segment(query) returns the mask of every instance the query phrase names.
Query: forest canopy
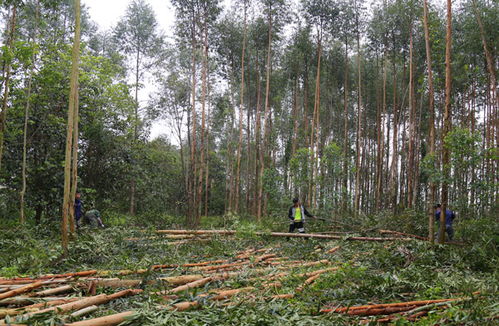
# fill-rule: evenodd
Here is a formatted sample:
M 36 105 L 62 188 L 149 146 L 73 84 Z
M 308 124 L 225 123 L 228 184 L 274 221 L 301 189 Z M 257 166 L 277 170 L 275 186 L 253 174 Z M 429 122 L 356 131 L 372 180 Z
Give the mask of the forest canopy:
M 65 185 L 82 194 L 85 204 L 97 207 L 110 216 L 171 215 L 184 216 L 188 226 L 197 227 L 202 216 L 232 214 L 260 219 L 284 214 L 292 198 L 297 196 L 319 215 L 327 217 L 380 216 L 384 214 L 416 214 L 433 216 L 433 205 L 440 202 L 458 212 L 461 220 L 482 218 L 497 212 L 498 186 L 498 143 L 497 47 L 499 43 L 498 2 L 486 0 L 461 0 L 452 7 L 451 16 L 440 2 L 403 0 L 372 1 L 314 0 L 293 1 L 243 0 L 230 2 L 171 0 L 175 13 L 174 30 L 163 32 L 151 5 L 144 0 L 132 0 L 118 22 L 108 30 L 101 29 L 92 19 L 84 2 L 81 8 L 81 25 L 76 26 L 75 1 L 14 0 L 1 2 L 2 48 L 0 139 L 0 219 L 38 222 L 59 221 Z M 167 126 L 161 136 L 151 137 L 151 127 L 161 121 Z M 73 151 L 67 154 L 68 134 L 73 138 Z M 74 174 L 66 183 L 64 165 Z M 71 97 L 77 110 L 67 115 Z M 148 101 L 139 100 L 145 92 Z M 72 68 L 78 77 L 73 81 Z

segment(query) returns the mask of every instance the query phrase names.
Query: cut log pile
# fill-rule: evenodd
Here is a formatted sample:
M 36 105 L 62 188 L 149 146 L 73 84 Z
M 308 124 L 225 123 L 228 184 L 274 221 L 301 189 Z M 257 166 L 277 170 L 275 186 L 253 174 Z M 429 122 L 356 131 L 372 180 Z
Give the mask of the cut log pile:
M 340 307 L 329 307 L 321 309 L 321 313 L 338 313 L 356 316 L 370 317 L 362 321 L 361 324 L 367 324 L 373 321 L 373 316 L 383 316 L 374 320 L 376 323 L 389 323 L 401 318 L 408 320 L 413 322 L 422 317 L 427 315 L 430 310 L 441 309 L 448 307 L 452 303 L 458 302 L 471 299 L 469 298 L 455 298 L 402 302 L 383 304 L 375 304 L 358 306 Z
M 294 260 L 289 257 L 280 256 L 274 248 L 252 248 L 237 253 L 230 257 L 201 261 L 189 261 L 177 264 L 155 264 L 148 268 L 116 270 L 92 270 L 59 274 L 50 274 L 34 277 L 0 278 L 0 325 L 22 325 L 29 324 L 29 319 L 43 313 L 58 314 L 68 325 L 81 326 L 117 325 L 136 314 L 133 310 L 121 312 L 102 317 L 94 318 L 88 317 L 108 303 L 121 298 L 137 296 L 146 289 L 146 293 L 160 299 L 163 303 L 156 308 L 177 311 L 200 309 L 207 304 L 225 306 L 235 304 L 241 301 L 253 301 L 284 300 L 294 298 L 304 292 L 314 290 L 314 285 L 328 274 L 335 273 L 339 269 L 338 264 L 330 260 L 342 247 L 322 244 L 315 249 L 328 259 L 314 261 Z M 327 307 L 320 311 L 324 313 L 338 313 L 369 318 L 379 315 L 378 322 L 389 322 L 402 317 L 411 320 L 415 320 L 428 313 L 429 309 L 441 309 L 453 302 L 463 300 L 463 298 L 420 301 L 350 307 Z M 236 235 L 236 231 L 228 230 L 159 230 L 156 237 L 148 238 L 130 238 L 129 241 L 165 239 L 188 242 L 208 239 L 214 235 Z M 379 241 L 410 240 L 415 238 L 407 234 L 389 233 L 406 238 L 383 238 L 344 236 L 319 234 L 258 233 L 256 235 L 278 237 L 301 237 L 331 240 Z M 143 280 L 140 275 L 147 273 L 147 277 Z M 108 288 L 104 294 L 101 288 Z M 121 279 L 129 276 L 133 279 Z
M 219 305 L 231 305 L 239 299 L 248 300 L 279 300 L 293 298 L 295 293 L 279 293 L 283 281 L 291 277 L 296 284 L 296 293 L 304 291 L 325 273 L 334 273 L 339 267 L 327 267 L 333 263 L 328 260 L 311 261 L 293 260 L 288 257 L 280 256 L 269 248 L 255 249 L 251 248 L 234 254 L 232 258 L 217 259 L 179 264 L 163 264 L 153 265 L 147 269 L 131 270 L 104 271 L 94 270 L 60 274 L 50 274 L 34 277 L 0 278 L 0 325 L 18 325 L 29 324 L 29 319 L 43 313 L 59 314 L 61 319 L 69 321 L 65 325 L 116 325 L 133 316 L 135 311 L 127 311 L 99 318 L 88 318 L 91 314 L 103 308 L 108 302 L 125 297 L 136 296 L 144 291 L 138 287 L 151 286 L 152 291 L 147 291 L 151 295 L 159 296 L 164 302 L 158 309 L 184 311 L 189 309 L 200 308 L 207 302 L 215 303 Z M 157 277 L 146 281 L 139 279 L 120 279 L 112 276 L 139 275 L 147 272 L 158 272 Z M 102 294 L 101 287 L 121 289 L 119 291 Z M 328 252 L 333 253 L 340 248 L 336 247 Z M 237 279 L 236 286 L 229 281 Z

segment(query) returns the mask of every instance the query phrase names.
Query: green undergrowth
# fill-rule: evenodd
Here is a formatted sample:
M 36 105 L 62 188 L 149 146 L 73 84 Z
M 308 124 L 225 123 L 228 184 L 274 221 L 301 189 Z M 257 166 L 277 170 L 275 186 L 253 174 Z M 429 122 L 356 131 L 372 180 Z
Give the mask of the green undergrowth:
M 269 248 L 270 252 L 290 260 L 313 261 L 328 259 L 338 270 L 324 274 L 292 299 L 282 300 L 271 300 L 270 295 L 292 293 L 305 281 L 298 274 L 320 269 L 327 266 L 302 267 L 287 271 L 290 275 L 280 280 L 283 287 L 269 288 L 263 285 L 265 275 L 258 281 L 247 281 L 255 276 L 250 268 L 238 276 L 223 282 L 210 283 L 204 287 L 179 294 L 179 298 L 168 302 L 153 292 L 165 290 L 164 285 L 152 281 L 162 277 L 174 276 L 192 272 L 182 268 L 156 271 L 126 277 L 142 280 L 143 294 L 114 301 L 101 307 L 89 317 L 96 317 L 129 310 L 136 311 L 126 325 L 332 325 L 357 324 L 361 318 L 335 314 L 320 314 L 320 308 L 417 300 L 464 297 L 469 300 L 455 303 L 445 310 L 435 310 L 415 323 L 400 319 L 395 325 L 492 325 L 499 312 L 498 301 L 498 287 L 499 281 L 497 249 L 492 245 L 478 241 L 460 246 L 448 245 L 432 245 L 422 241 L 369 242 L 336 240 L 332 241 L 295 238 L 289 239 L 255 235 L 257 231 L 284 231 L 287 225 L 281 221 L 268 221 L 262 226 L 241 218 L 233 217 L 222 218 L 210 217 L 203 222 L 202 228 L 219 228 L 223 226 L 237 230 L 235 237 L 213 236 L 209 242 L 193 241 L 175 246 L 169 245 L 173 240 L 155 236 L 154 229 L 177 227 L 177 221 L 171 218 L 140 226 L 123 224 L 117 218 L 108 220 L 106 229 L 82 229 L 71 243 L 68 257 L 62 259 L 57 225 L 46 225 L 42 227 L 29 227 L 11 226 L 0 229 L 0 276 L 7 277 L 69 272 L 93 269 L 114 271 L 147 268 L 155 264 L 179 264 L 233 258 L 237 253 L 250 248 Z M 254 296 L 233 298 L 234 306 L 223 306 L 197 296 L 216 288 L 237 288 L 255 286 Z M 200 301 L 201 308 L 183 312 L 171 311 L 165 307 L 173 303 L 194 300 Z M 34 325 L 62 325 L 61 317 L 50 314 L 36 317 L 29 322 Z M 332 229 L 327 223 L 310 224 L 307 229 L 315 231 Z M 339 250 L 329 255 L 326 250 L 339 245 Z M 375 236 L 359 228 L 355 234 Z M 111 293 L 117 290 L 102 288 L 97 293 Z M 138 241 L 126 240 L 131 237 L 143 239 Z M 284 271 L 275 268 L 275 273 Z

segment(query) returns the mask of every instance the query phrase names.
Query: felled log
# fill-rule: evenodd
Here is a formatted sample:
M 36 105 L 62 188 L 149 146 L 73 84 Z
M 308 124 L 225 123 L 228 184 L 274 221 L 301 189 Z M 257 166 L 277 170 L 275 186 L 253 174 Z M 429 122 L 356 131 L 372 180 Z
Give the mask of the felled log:
M 373 237 L 345 237 L 333 235 L 320 234 L 298 233 L 270 232 L 271 233 L 261 232 L 256 232 L 253 234 L 260 236 L 287 237 L 312 238 L 336 240 L 348 240 L 371 241 L 383 241 L 412 240 L 405 238 L 395 238 Z M 156 232 L 159 234 L 194 234 L 199 235 L 208 234 L 231 235 L 237 234 L 235 230 L 157 230 Z
M 167 282 L 167 283 L 177 285 L 181 285 L 196 281 L 201 279 L 205 277 L 204 276 L 199 274 L 196 274 L 192 275 L 183 275 L 171 277 L 160 278 L 160 280 Z
M 4 293 L 0 294 L 0 300 L 7 298 L 16 296 L 20 294 L 32 291 L 32 290 L 42 286 L 44 282 L 40 281 L 36 281 L 38 282 L 31 283 L 27 285 L 14 289 Z
M 323 274 L 328 272 L 335 271 L 336 271 L 340 268 L 338 267 L 332 267 L 330 268 L 322 269 L 311 272 L 299 274 L 296 275 L 299 277 L 310 277 Z
M 340 249 L 340 246 L 335 246 L 337 247 L 332 248 L 327 251 L 328 254 L 331 254 L 335 252 Z
M 417 307 L 435 303 L 446 302 L 450 302 L 458 300 L 462 300 L 462 298 L 451 298 L 449 299 L 426 300 L 418 301 L 401 302 L 397 303 L 381 304 L 367 305 L 346 307 L 330 308 L 321 309 L 321 312 L 326 313 L 334 312 L 337 313 L 346 313 L 354 315 L 358 311 L 358 315 L 367 315 L 371 312 L 376 312 L 376 314 L 382 314 L 378 312 L 384 309 L 386 311 L 393 311 L 389 313 L 411 310 Z M 402 310 L 395 311 L 400 308 Z
M 74 272 L 59 274 L 50 274 L 42 275 L 35 277 L 20 277 L 8 279 L 0 279 L 0 282 L 17 281 L 21 281 L 25 280 L 33 282 L 35 281 L 42 280 L 52 279 L 63 278 L 67 278 L 80 277 L 89 276 L 94 274 L 98 271 L 94 270 L 90 270 L 86 271 Z M 0 283 L 1 284 L 9 284 L 7 283 Z
M 156 294 L 163 294 L 176 293 L 180 292 L 194 288 L 203 286 L 208 283 L 212 281 L 214 279 L 211 277 L 207 277 L 188 283 L 172 289 L 165 292 L 165 291 Z
M 70 316 L 74 318 L 80 317 L 94 312 L 97 310 L 98 310 L 98 306 L 94 305 L 87 307 L 77 311 L 73 312 Z
M 304 288 L 308 285 L 309 285 L 314 282 L 317 278 L 319 278 L 321 274 L 317 274 L 312 276 L 307 279 L 306 280 L 303 284 L 296 289 L 297 292 L 302 292 Z
M 34 315 L 52 311 L 59 313 L 62 313 L 74 310 L 80 310 L 89 306 L 94 305 L 98 305 L 103 304 L 122 297 L 136 295 L 142 292 L 142 290 L 136 289 L 128 289 L 109 295 L 103 294 L 86 298 L 72 302 L 36 311 L 23 314 L 19 318 L 23 320 Z M 5 322 L 0 322 L 0 325 L 5 325 Z
M 23 279 L 6 279 L 0 280 L 0 285 L 9 286 L 24 285 L 39 281 L 43 281 L 45 285 L 54 284 L 67 283 L 70 279 L 71 278 L 66 278 L 46 279 L 32 279 L 27 278 Z
M 95 286 L 98 287 L 105 287 L 116 288 L 125 287 L 130 288 L 138 286 L 142 281 L 141 280 L 131 279 L 120 279 L 116 278 L 108 279 L 102 278 L 100 279 L 90 280 L 79 284 L 84 284 L 88 287 L 91 283 L 92 282 L 94 282 Z
M 420 240 L 424 240 L 426 241 L 429 239 L 426 237 L 424 237 L 412 234 L 405 233 L 396 231 L 388 230 L 379 230 L 379 233 L 384 234 L 390 234 L 397 235 L 405 237 L 415 238 Z
M 256 288 L 252 287 L 243 287 L 245 288 L 241 288 L 228 290 L 219 291 L 218 294 L 210 298 L 210 299 L 219 301 L 220 300 L 224 300 L 229 298 L 240 293 L 253 291 Z
M 0 301 L 0 306 L 24 306 L 42 302 L 67 299 L 65 298 L 67 297 L 47 297 L 39 298 L 27 296 L 22 295 L 24 296 L 18 296 L 4 299 Z
M 273 299 L 289 299 L 294 298 L 294 294 L 277 294 L 279 295 L 274 295 L 270 297 Z
M 36 292 L 31 294 L 32 296 L 41 297 L 58 294 L 63 293 L 65 293 L 73 291 L 74 289 L 72 285 L 65 285 L 63 286 L 62 286 L 45 290 Z
M 247 250 L 243 252 L 236 255 L 235 258 L 238 259 L 247 259 L 253 255 L 257 253 L 261 253 L 269 251 L 271 249 L 265 248 L 261 249 L 257 249 L 259 250 L 253 249 Z
M 188 302 L 187 300 L 186 302 L 182 302 L 178 303 L 172 305 L 171 310 L 184 311 L 199 306 L 199 303 L 196 301 Z
M 136 311 L 127 311 L 120 313 L 86 320 L 72 323 L 66 324 L 66 326 L 110 326 L 117 325 L 125 321 L 129 317 L 133 315 Z
M 15 316 L 23 313 L 35 311 L 50 306 L 55 306 L 71 302 L 78 300 L 78 298 L 70 298 L 68 299 L 63 299 L 44 302 L 34 304 L 18 308 L 0 309 L 0 318 L 3 318 L 7 316 Z

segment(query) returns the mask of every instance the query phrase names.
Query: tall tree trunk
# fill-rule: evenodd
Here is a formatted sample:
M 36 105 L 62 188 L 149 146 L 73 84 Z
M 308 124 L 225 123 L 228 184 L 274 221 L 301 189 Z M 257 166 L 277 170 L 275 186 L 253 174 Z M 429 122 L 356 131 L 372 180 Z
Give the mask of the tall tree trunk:
M 298 76 L 295 76 L 294 80 L 293 93 L 293 101 L 292 114 L 293 128 L 292 141 L 292 145 L 291 158 L 295 155 L 297 147 L 299 121 L 301 120 L 300 115 L 298 109 Z
M 269 143 L 269 136 L 270 130 L 269 126 L 270 122 L 270 81 L 271 61 L 272 39 L 272 32 L 273 24 L 272 19 L 271 8 L 269 8 L 268 21 L 269 26 L 268 31 L 268 47 L 267 51 L 266 74 L 266 84 L 265 103 L 264 122 L 263 120 L 264 127 L 263 147 L 260 151 L 260 178 L 258 195 L 257 221 L 260 221 L 262 216 L 263 190 L 263 176 L 265 168 L 265 158 Z
M 386 113 L 386 52 L 383 55 L 383 72 L 382 95 L 382 108 L 378 120 L 378 142 L 377 165 L 376 197 L 376 210 L 380 210 L 382 205 L 382 200 L 381 196 L 383 188 L 382 186 L 383 182 L 383 174 L 384 142 L 384 127 L 383 118 Z
M 62 211 L 61 233 L 62 237 L 62 246 L 65 256 L 68 252 L 68 220 L 69 212 L 73 206 L 74 198 L 71 198 L 71 175 L 73 140 L 75 107 L 78 105 L 78 78 L 80 42 L 80 13 L 81 9 L 80 4 L 80 0 L 75 0 L 75 29 L 72 53 L 72 67 L 70 79 L 70 88 L 68 112 L 68 116 L 66 142 L 65 157 L 64 180 L 64 195 Z
M 204 212 L 204 216 L 207 217 L 209 212 L 209 192 L 210 188 L 209 179 L 209 165 L 210 161 L 209 136 L 210 127 L 211 111 L 210 89 L 209 84 L 210 86 L 210 80 L 208 75 L 207 78 L 208 80 L 207 85 L 207 89 L 208 111 L 207 116 L 206 139 L 206 145 L 205 149 L 206 153 L 205 168 L 205 181 Z
M 435 149 L 435 120 L 434 97 L 434 91 L 432 65 L 431 50 L 429 27 L 428 22 L 428 1 L 424 0 L 424 10 L 423 21 L 425 37 L 426 55 L 429 90 L 428 118 L 429 138 L 429 145 L 430 149 L 429 153 L 431 160 L 436 160 Z M 436 185 L 431 176 L 429 182 L 428 204 L 427 207 L 429 228 L 428 226 L 428 237 L 430 242 L 434 243 L 434 219 L 433 206 L 435 202 Z
M 22 179 L 22 185 L 20 193 L 20 222 L 24 224 L 26 220 L 24 208 L 25 208 L 25 196 L 27 185 L 27 177 L 26 173 L 27 163 L 27 141 L 28 125 L 30 109 L 31 101 L 32 82 L 36 60 L 36 55 L 34 52 L 31 59 L 32 60 L 28 78 L 24 119 L 23 134 L 23 144 L 22 165 L 22 169 L 21 173 Z M 33 44 L 36 44 L 38 36 L 39 16 L 39 0 L 36 1 L 35 22 L 35 29 L 33 37 Z
M 496 110 L 499 102 L 499 99 L 497 91 L 497 85 L 495 67 L 495 59 L 493 55 L 490 50 L 486 40 L 486 34 L 481 17 L 480 12 L 477 7 L 476 0 L 473 0 L 472 3 L 474 11 L 475 17 L 476 17 L 479 28 L 482 44 L 486 58 L 487 66 L 488 71 L 490 80 L 490 88 L 493 98 L 493 102 Z
M 240 94 L 239 117 L 239 135 L 237 155 L 236 180 L 235 191 L 236 189 L 235 198 L 235 212 L 239 213 L 240 190 L 241 164 L 242 145 L 243 139 L 243 117 L 244 95 L 244 87 L 245 79 L 244 81 L 245 73 L 245 61 L 246 39 L 246 33 L 247 29 L 246 22 L 247 18 L 246 11 L 247 9 L 246 2 L 244 2 L 244 17 L 243 40 L 241 58 L 241 79 Z
M 446 62 L 445 77 L 445 100 L 444 123 L 442 135 L 443 152 L 442 161 L 443 174 L 442 191 L 441 195 L 442 197 L 442 211 L 440 215 L 440 225 L 439 242 L 444 244 L 445 238 L 445 222 L 446 210 L 448 206 L 448 180 L 450 173 L 450 149 L 445 146 L 445 138 L 451 130 L 452 126 L 451 96 L 452 86 L 451 63 L 452 30 L 452 0 L 447 0 L 447 20 L 446 41 L 445 64 Z
M 317 188 L 314 179 L 317 174 L 318 151 L 319 151 L 318 145 L 319 135 L 320 113 L 320 71 L 321 67 L 322 47 L 322 31 L 319 27 L 318 34 L 317 64 L 315 88 L 314 105 L 313 117 L 312 124 L 310 141 L 311 157 L 311 169 L 310 167 L 311 173 L 309 181 L 309 192 L 312 196 L 311 201 L 311 207 L 315 209 L 316 203 L 316 192 Z
M 344 132 L 343 163 L 343 212 L 347 212 L 348 202 L 348 171 L 349 149 L 348 124 L 348 81 L 349 73 L 348 42 L 348 38 L 349 37 L 345 36 L 345 53 L 344 57 L 345 62 L 344 85 L 344 104 L 343 110 L 344 126 Z
M 134 118 L 133 117 L 134 125 L 134 130 L 132 142 L 133 145 L 136 145 L 138 140 L 138 134 L 139 114 L 138 116 L 139 106 L 138 94 L 139 84 L 140 62 L 140 52 L 141 48 L 137 46 L 136 52 L 135 75 L 135 95 Z M 136 182 L 135 178 L 137 177 L 135 173 L 135 164 L 133 161 L 132 166 L 132 177 L 130 185 L 130 198 L 129 215 L 136 215 Z
M 188 215 L 187 222 L 190 227 L 195 226 L 197 208 L 195 191 L 196 193 L 195 185 L 197 166 L 196 161 L 197 157 L 196 124 L 197 126 L 196 105 L 196 45 L 196 15 L 194 12 L 191 27 L 191 46 L 192 50 L 191 67 L 191 79 L 192 77 L 191 86 L 191 121 L 192 125 L 191 132 L 190 155 L 190 170 L 189 174 L 188 201 Z
M 6 129 L 7 119 L 8 103 L 9 91 L 11 75 L 11 70 L 12 66 L 11 59 L 5 59 L 10 61 L 4 63 L 5 71 L 4 91 L 2 105 L 2 110 L 0 114 L 0 172 L 1 170 L 2 162 L 4 145 L 4 141 Z M 12 52 L 15 35 L 16 23 L 17 6 L 18 5 L 14 4 L 12 10 L 10 21 L 10 28 L 7 43 L 8 52 Z
M 198 188 L 197 193 L 197 197 L 200 203 L 202 201 L 203 177 L 205 166 L 206 130 L 206 103 L 207 85 L 208 63 L 208 40 L 207 15 L 208 15 L 205 8 L 204 17 L 205 20 L 203 28 L 204 37 L 203 46 L 203 54 L 202 79 L 202 92 L 201 105 L 202 109 L 201 128 L 201 139 L 200 156 Z M 200 211 L 201 205 L 199 202 L 198 206 L 198 210 L 196 213 L 196 225 L 200 225 L 200 219 L 201 213 Z
M 259 198 L 260 180 L 260 169 L 261 161 L 260 161 L 261 143 L 261 84 L 259 66 L 258 62 L 259 58 L 257 54 L 256 61 L 257 95 L 256 113 L 255 124 L 255 179 L 254 212 L 255 215 L 258 215 L 258 208 L 261 202 Z
M 361 70 L 361 57 L 360 40 L 359 13 L 356 14 L 357 36 L 357 62 L 358 84 L 358 93 L 357 106 L 358 112 L 356 148 L 356 157 L 355 192 L 354 215 L 357 216 L 360 212 L 360 198 L 361 166 L 361 160 L 362 154 L 361 150 L 362 130 L 362 89 L 361 85 L 362 81 Z
M 409 132 L 408 155 L 407 182 L 407 208 L 413 208 L 414 204 L 414 180 L 415 176 L 414 172 L 415 164 L 415 148 L 416 112 L 415 103 L 414 80 L 413 50 L 413 24 L 411 20 L 409 35 L 409 87 Z
M 395 54 L 394 52 L 392 61 L 393 69 L 393 121 L 392 151 L 391 171 L 390 186 L 390 197 L 394 214 L 397 209 L 397 188 L 398 182 L 397 178 L 398 172 L 398 158 L 399 154 L 398 143 L 398 116 L 397 89 L 397 76 L 395 60 Z
M 74 118 L 73 136 L 72 147 L 72 158 L 71 183 L 70 200 L 69 220 L 69 224 L 70 234 L 74 237 L 76 231 L 75 226 L 75 218 L 74 201 L 76 196 L 77 188 L 78 164 L 78 152 L 79 130 L 78 126 L 79 118 L 79 95 L 77 91 L 75 95 Z M 78 88 L 78 82 L 77 84 L 77 90 Z

